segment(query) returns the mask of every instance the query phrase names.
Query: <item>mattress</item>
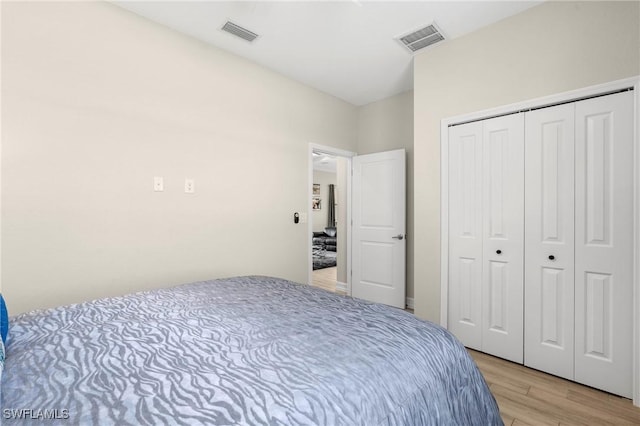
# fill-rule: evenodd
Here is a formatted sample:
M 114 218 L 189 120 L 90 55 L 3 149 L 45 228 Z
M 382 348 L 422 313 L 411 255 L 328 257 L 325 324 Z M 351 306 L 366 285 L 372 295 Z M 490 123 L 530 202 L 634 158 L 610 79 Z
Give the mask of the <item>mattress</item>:
M 496 403 L 481 374 L 463 346 L 446 330 L 401 310 L 270 277 L 250 276 L 200 282 L 29 313 L 12 318 L 1 385 L 3 424 L 41 424 L 41 418 L 50 418 L 46 424 L 153 425 L 157 424 L 342 425 L 502 425 Z

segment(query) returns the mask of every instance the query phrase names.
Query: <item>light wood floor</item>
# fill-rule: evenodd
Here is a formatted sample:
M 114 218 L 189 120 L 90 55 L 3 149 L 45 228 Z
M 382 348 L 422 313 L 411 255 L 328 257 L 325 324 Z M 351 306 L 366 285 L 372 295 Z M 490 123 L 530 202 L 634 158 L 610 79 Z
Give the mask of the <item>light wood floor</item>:
M 313 286 L 319 287 L 324 289 L 330 291 L 334 292 L 338 294 L 345 295 L 345 292 L 336 290 L 337 272 L 337 267 L 333 267 L 329 268 L 326 268 L 313 271 Z
M 471 355 L 480 369 L 499 405 L 505 426 L 542 425 L 566 426 L 571 425 L 640 425 L 640 408 L 634 407 L 629 399 L 623 398 L 531 369 L 469 349 Z

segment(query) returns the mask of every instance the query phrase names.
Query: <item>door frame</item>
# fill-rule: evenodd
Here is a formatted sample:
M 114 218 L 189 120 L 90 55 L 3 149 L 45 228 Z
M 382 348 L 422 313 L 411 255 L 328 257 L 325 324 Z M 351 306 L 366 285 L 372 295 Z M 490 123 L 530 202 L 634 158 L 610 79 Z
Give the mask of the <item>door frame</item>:
M 441 293 L 440 308 L 440 325 L 446 328 L 448 324 L 448 291 L 449 239 L 448 206 L 449 201 L 448 192 L 448 146 L 449 142 L 448 133 L 449 126 L 474 121 L 487 119 L 499 116 L 562 103 L 577 101 L 595 96 L 607 94 L 633 87 L 634 97 L 634 174 L 633 178 L 634 208 L 633 302 L 633 405 L 640 407 L 640 75 L 635 77 L 623 79 L 547 96 L 475 112 L 446 118 L 441 120 L 440 127 L 440 149 L 441 209 L 440 213 L 441 227 L 441 246 L 440 289 Z
M 346 196 L 347 200 L 346 213 L 347 230 L 346 241 L 346 268 L 347 274 L 346 291 L 347 295 L 351 296 L 351 256 L 352 220 L 351 216 L 352 168 L 352 158 L 358 154 L 353 152 L 315 143 L 308 143 L 308 163 L 307 208 L 311 212 L 308 214 L 307 227 L 308 273 L 307 284 L 312 286 L 313 280 L 312 238 L 313 228 L 312 213 L 309 208 L 312 197 L 313 180 L 313 152 L 316 151 L 347 159 L 347 181 Z M 336 280 L 337 284 L 340 281 Z

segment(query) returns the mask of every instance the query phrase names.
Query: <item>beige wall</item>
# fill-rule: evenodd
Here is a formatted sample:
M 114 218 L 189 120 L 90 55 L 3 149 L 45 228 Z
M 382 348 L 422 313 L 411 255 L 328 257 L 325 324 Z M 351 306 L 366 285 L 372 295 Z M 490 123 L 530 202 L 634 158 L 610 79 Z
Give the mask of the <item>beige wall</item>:
M 424 318 L 439 320 L 439 208 L 439 122 L 443 118 L 640 74 L 640 13 L 637 2 L 549 2 L 476 32 L 425 51 L 415 58 L 415 90 L 358 108 L 105 3 L 2 3 L 2 287 L 14 314 L 32 308 L 50 306 L 163 285 L 222 276 L 260 272 L 306 282 L 306 227 L 293 224 L 292 213 L 310 211 L 306 193 L 307 141 L 363 153 L 405 148 L 408 153 L 408 297 L 415 296 L 416 313 Z M 165 177 L 165 193 L 151 192 L 152 176 Z M 182 193 L 185 176 L 195 179 L 196 194 Z
M 314 180 L 313 184 L 320 184 L 321 210 L 316 210 L 311 212 L 312 224 L 312 228 L 314 232 L 322 232 L 327 225 L 329 206 L 328 204 L 329 184 L 337 185 L 337 174 L 329 172 L 314 170 L 313 174 Z M 337 188 L 335 192 L 338 192 Z
M 415 85 L 415 260 L 415 311 L 418 316 L 439 322 L 440 307 L 440 119 L 452 116 L 571 90 L 640 74 L 640 15 L 638 2 L 548 2 L 461 38 L 443 43 L 416 56 L 414 65 Z
M 309 141 L 356 151 L 357 108 L 234 56 L 181 35 L 107 3 L 81 2 L 2 2 L 2 288 L 12 313 L 144 289 L 218 277 L 258 273 L 307 282 L 307 226 L 293 223 L 293 211 L 310 212 L 307 194 L 307 158 Z M 164 176 L 165 192 L 152 192 L 152 176 Z M 195 179 L 196 194 L 183 193 L 184 177 Z
M 414 95 L 413 90 L 358 108 L 358 138 L 357 153 L 364 154 L 404 148 L 407 153 L 407 253 L 407 290 L 406 295 L 410 298 L 414 298 L 414 250 L 413 245 L 415 240 L 414 223 L 413 171 L 414 163 L 414 155 L 413 148 L 414 136 L 413 111 Z

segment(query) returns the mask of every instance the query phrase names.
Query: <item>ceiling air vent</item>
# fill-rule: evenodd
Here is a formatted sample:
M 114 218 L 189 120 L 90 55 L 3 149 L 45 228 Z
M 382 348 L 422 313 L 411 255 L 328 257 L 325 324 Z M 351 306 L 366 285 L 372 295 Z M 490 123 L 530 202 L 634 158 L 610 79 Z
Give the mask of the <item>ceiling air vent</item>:
M 258 35 L 244 28 L 229 21 L 227 21 L 221 29 L 233 35 L 243 39 L 249 42 L 253 42 L 258 36 Z
M 414 31 L 406 35 L 399 37 L 399 41 L 401 41 L 404 46 L 412 52 L 415 52 L 441 41 L 445 38 L 434 23 L 416 31 Z

